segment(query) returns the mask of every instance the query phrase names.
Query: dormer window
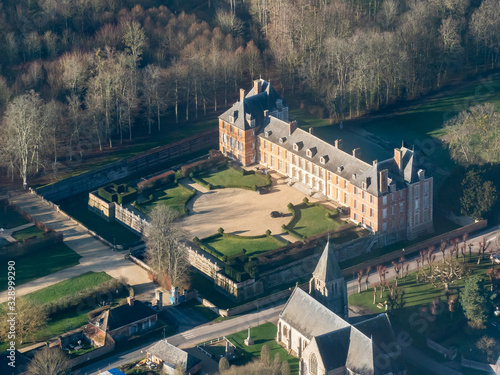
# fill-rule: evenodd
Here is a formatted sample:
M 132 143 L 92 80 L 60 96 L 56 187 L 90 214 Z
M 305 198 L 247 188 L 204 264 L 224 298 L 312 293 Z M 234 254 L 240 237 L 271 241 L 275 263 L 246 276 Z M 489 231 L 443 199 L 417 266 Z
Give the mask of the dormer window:
M 279 143 L 282 144 L 286 141 L 286 137 L 283 137 L 279 138 Z
M 342 172 L 344 168 L 344 166 L 339 166 L 337 169 L 338 172 Z
M 367 186 L 366 187 L 366 182 L 362 182 L 362 189 L 366 190 Z
M 293 147 L 294 151 L 299 151 L 303 146 L 303 142 L 301 141 L 299 142 L 294 143 Z
M 248 122 L 250 127 L 254 127 L 255 125 L 255 120 L 251 114 L 249 113 L 246 114 L 246 119 Z
M 266 131 L 265 133 L 265 137 L 269 137 L 272 133 L 272 131 Z
M 356 174 L 352 174 L 352 179 L 355 180 L 356 178 Z
M 320 157 L 320 163 L 322 164 L 326 164 L 328 162 L 329 158 L 329 156 L 327 155 L 323 155 L 325 156 Z
M 307 157 L 311 157 L 310 158 L 314 157 L 314 155 L 315 155 L 317 151 L 316 147 L 315 147 L 308 149 L 306 152 Z

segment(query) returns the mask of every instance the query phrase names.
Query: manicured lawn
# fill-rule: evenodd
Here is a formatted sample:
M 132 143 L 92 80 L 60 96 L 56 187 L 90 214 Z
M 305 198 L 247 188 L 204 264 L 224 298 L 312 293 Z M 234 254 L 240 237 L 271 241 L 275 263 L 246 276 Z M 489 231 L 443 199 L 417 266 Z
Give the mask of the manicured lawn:
M 26 238 L 34 237 L 41 238 L 44 232 L 37 227 L 33 225 L 33 226 L 17 231 L 16 231 L 12 233 L 12 237 L 20 241 L 21 241 Z
M 251 188 L 255 185 L 258 187 L 267 186 L 267 180 L 265 176 L 259 173 L 249 174 L 244 176 L 238 171 L 232 168 L 227 168 L 217 172 L 209 173 L 211 172 L 204 173 L 200 175 L 200 178 L 209 183 L 215 187 L 221 186 L 222 187 L 244 187 Z
M 445 296 L 444 287 L 435 287 L 430 283 L 424 282 L 420 279 L 420 283 L 416 284 L 416 273 L 410 273 L 406 279 L 399 279 L 398 284 L 405 292 L 405 307 L 412 307 L 431 303 L 435 297 L 441 298 Z M 363 307 L 375 313 L 384 311 L 379 309 L 373 303 L 373 287 L 359 293 L 355 293 L 349 296 L 349 304 Z M 489 280 L 485 272 L 492 267 L 491 262 L 487 259 L 483 260 L 480 265 L 477 265 L 477 254 L 473 254 L 471 261 L 466 262 L 471 268 L 472 272 L 471 275 L 478 275 L 483 277 L 489 285 Z M 456 291 L 456 288 L 463 288 L 465 279 L 461 279 L 451 284 L 451 289 Z M 381 299 L 380 297 L 380 290 L 377 291 L 377 296 L 376 303 L 384 303 L 387 298 L 387 288 Z M 372 276 L 370 279 L 372 283 L 378 281 L 378 277 Z M 458 261 L 462 261 L 461 255 Z M 447 258 L 449 256 L 447 251 Z M 466 258 L 468 261 L 468 254 Z M 364 284 L 361 285 L 363 289 Z
M 35 292 L 31 293 L 26 296 L 26 299 L 38 304 L 45 304 L 56 300 L 66 296 L 73 295 L 85 289 L 92 288 L 112 279 L 113 278 L 104 272 L 88 272 L 78 276 L 68 279 Z
M 303 203 L 295 206 L 295 215 L 287 226 L 300 234 L 300 235 L 308 237 L 321 233 L 333 230 L 342 225 L 347 225 L 347 223 L 336 218 L 327 218 L 327 214 L 334 216 L 339 215 L 335 210 L 330 210 L 325 207 L 317 205 L 310 205 Z
M 233 363 L 236 365 L 243 365 L 256 358 L 260 357 L 261 348 L 266 343 L 270 349 L 271 359 L 272 361 L 277 353 L 282 361 L 286 360 L 290 363 L 291 374 L 297 374 L 299 369 L 299 360 L 296 358 L 288 354 L 286 350 L 277 343 L 275 339 L 277 332 L 277 327 L 271 323 L 266 323 L 257 327 L 251 328 L 251 336 L 254 341 L 255 345 L 247 346 L 243 343 L 248 335 L 248 331 L 246 330 L 227 336 L 226 337 L 237 347 L 239 351 L 243 353 L 243 358 L 239 359 Z
M 59 202 L 61 209 L 74 218 L 79 221 L 92 231 L 94 231 L 111 243 L 116 243 L 116 245 L 127 245 L 140 240 L 140 237 L 124 226 L 114 221 L 108 222 L 96 214 L 88 210 L 88 192 L 85 192 Z
M 16 263 L 16 285 L 20 285 L 61 270 L 70 267 L 77 265 L 81 256 L 68 247 L 63 242 L 38 251 L 13 259 Z M 0 291 L 7 290 L 7 272 L 0 272 Z
M 166 205 L 182 214 L 186 213 L 185 206 L 189 199 L 197 193 L 181 185 L 175 185 L 177 186 L 169 185 L 171 186 L 159 188 L 152 193 L 153 199 L 142 204 L 136 204 L 135 207 L 147 215 L 157 204 L 161 204 Z M 146 196 L 145 199 L 149 199 L 149 196 Z
M 244 248 L 247 254 L 253 254 L 255 255 L 276 249 L 284 245 L 284 243 L 272 236 L 258 237 L 230 236 L 219 236 L 214 238 L 210 238 L 207 240 L 202 240 L 202 243 L 206 246 L 230 258 L 231 257 L 241 253 Z
M 15 228 L 15 227 L 29 223 L 25 218 L 16 211 L 12 209 L 5 209 L 5 206 L 0 206 L 0 228 L 9 229 Z

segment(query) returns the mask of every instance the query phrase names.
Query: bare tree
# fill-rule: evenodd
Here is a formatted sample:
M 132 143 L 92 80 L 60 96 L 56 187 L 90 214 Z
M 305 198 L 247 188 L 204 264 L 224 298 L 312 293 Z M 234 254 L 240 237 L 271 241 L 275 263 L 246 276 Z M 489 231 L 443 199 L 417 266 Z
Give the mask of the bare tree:
M 44 307 L 39 304 L 29 301 L 23 298 L 16 299 L 16 314 L 15 318 L 16 330 L 16 338 L 19 344 L 23 344 L 27 339 L 28 337 L 47 324 L 47 314 Z M 11 341 L 8 338 L 10 326 L 6 319 L 3 319 L 0 323 L 0 336 L 3 342 Z
M 145 239 L 146 245 L 146 255 L 147 263 L 151 268 L 158 279 L 162 279 L 167 276 L 173 286 L 181 286 L 186 279 L 188 267 L 188 258 L 187 249 L 182 241 L 186 237 L 178 219 L 179 214 L 165 205 L 159 204 L 149 213 L 150 224 L 146 231 Z
M 70 370 L 69 359 L 61 349 L 44 347 L 44 348 L 38 351 L 28 365 L 28 375 L 66 375 Z

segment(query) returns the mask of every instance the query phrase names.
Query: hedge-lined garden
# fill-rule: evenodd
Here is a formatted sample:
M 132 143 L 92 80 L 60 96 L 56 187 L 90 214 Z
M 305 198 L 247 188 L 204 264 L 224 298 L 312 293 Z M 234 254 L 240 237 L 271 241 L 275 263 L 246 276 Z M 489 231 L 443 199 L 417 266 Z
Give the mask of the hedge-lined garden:
M 281 247 L 289 243 L 279 239 L 272 235 L 269 230 L 265 234 L 257 236 L 241 236 L 224 233 L 222 228 L 219 228 L 219 232 L 201 240 L 196 238 L 192 241 L 202 249 L 225 263 L 225 273 L 230 277 L 238 282 L 244 281 L 246 279 L 255 277 L 258 271 L 257 263 L 254 258 L 255 256 Z
M 110 202 L 116 202 L 121 205 L 132 202 L 137 198 L 137 190 L 125 184 L 119 184 L 112 183 L 98 189 L 98 196 Z
M 147 194 L 142 193 L 134 203 L 134 207 L 147 215 L 157 204 L 164 204 L 177 211 L 183 215 L 187 215 L 188 213 L 186 206 L 187 202 L 196 195 L 196 191 L 179 184 L 170 183 L 154 190 L 149 190 Z
M 259 188 L 263 187 L 270 186 L 272 182 L 269 174 L 264 175 L 251 170 L 240 169 L 232 166 L 221 165 L 216 171 L 208 171 L 190 174 L 190 177 L 197 183 L 209 190 L 223 188 L 241 188 L 255 191 Z
M 283 225 L 282 229 L 292 236 L 302 241 L 312 236 L 329 231 L 335 230 L 341 226 L 348 225 L 348 222 L 338 219 L 338 213 L 336 210 L 332 210 L 318 203 L 310 203 L 306 197 L 301 204 L 295 205 L 289 203 L 287 207 L 292 214 L 292 219 L 287 225 Z

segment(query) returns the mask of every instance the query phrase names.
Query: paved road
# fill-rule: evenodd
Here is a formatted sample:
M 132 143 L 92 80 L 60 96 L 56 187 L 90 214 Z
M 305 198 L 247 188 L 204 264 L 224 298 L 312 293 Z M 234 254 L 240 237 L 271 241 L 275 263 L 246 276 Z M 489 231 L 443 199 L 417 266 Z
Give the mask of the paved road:
M 17 297 L 27 294 L 88 271 L 103 271 L 115 278 L 123 278 L 134 287 L 136 295 L 141 295 L 141 299 L 153 298 L 155 286 L 149 279 L 145 270 L 126 259 L 122 253 L 116 252 L 88 234 L 84 227 L 70 219 L 36 196 L 26 192 L 12 197 L 13 202 L 39 221 L 44 223 L 54 230 L 62 231 L 64 235 L 64 243 L 82 257 L 77 265 L 46 276 L 16 287 Z M 7 301 L 7 291 L 0 293 L 0 303 Z
M 284 305 L 280 305 L 255 313 L 249 314 L 220 322 L 201 326 L 175 335 L 168 338 L 168 342 L 178 347 L 185 349 L 190 348 L 199 343 L 215 338 L 241 331 L 250 327 L 254 327 L 267 322 L 277 323 L 279 313 Z M 129 363 L 139 359 L 145 357 L 146 349 L 153 344 L 156 340 L 146 343 L 126 352 L 118 354 L 83 368 L 75 372 L 75 374 L 82 375 L 99 374 L 100 369 L 102 371 Z

